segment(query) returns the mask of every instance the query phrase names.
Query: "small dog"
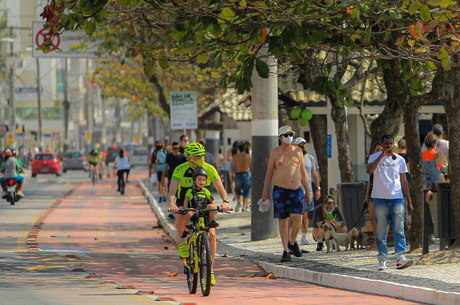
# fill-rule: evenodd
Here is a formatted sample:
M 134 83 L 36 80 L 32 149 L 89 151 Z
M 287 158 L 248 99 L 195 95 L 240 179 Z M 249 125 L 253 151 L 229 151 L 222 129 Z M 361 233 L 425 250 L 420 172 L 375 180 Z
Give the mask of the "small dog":
M 341 252 L 340 246 L 345 246 L 347 251 L 350 244 L 350 237 L 348 233 L 337 233 L 335 227 L 332 223 L 326 222 L 322 225 L 322 230 L 324 231 L 326 247 L 327 247 L 327 253 L 331 252 L 334 248 L 337 252 Z
M 353 227 L 348 233 L 350 237 L 350 250 L 355 249 L 363 249 L 363 235 L 357 228 Z M 355 248 L 355 244 L 356 242 L 356 246 Z

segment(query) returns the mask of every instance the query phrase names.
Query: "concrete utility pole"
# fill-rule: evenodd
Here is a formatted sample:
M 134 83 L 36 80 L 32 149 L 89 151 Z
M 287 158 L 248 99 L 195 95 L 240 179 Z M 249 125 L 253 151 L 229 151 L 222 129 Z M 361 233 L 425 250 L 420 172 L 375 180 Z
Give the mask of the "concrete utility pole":
M 69 137 L 68 133 L 69 127 L 69 116 L 70 104 L 68 96 L 68 59 L 64 57 L 63 61 L 64 69 L 63 68 L 64 92 L 64 98 L 63 102 L 64 114 L 64 142 L 65 150 L 68 148 L 69 144 Z
M 15 59 L 14 48 L 13 31 L 13 27 L 10 27 L 10 32 L 9 34 L 11 39 L 10 44 L 9 61 L 8 81 L 9 87 L 9 96 L 8 100 L 10 108 L 10 121 L 9 123 L 10 127 L 10 131 L 13 135 L 13 139 L 15 142 L 16 126 L 16 120 L 15 97 Z
M 264 58 L 269 67 L 269 78 L 265 79 L 260 77 L 254 68 L 252 76 L 253 87 L 252 96 L 252 159 L 258 162 L 253 162 L 252 173 L 253 186 L 252 188 L 251 231 L 251 241 L 263 240 L 278 236 L 278 226 L 276 221 L 273 217 L 273 205 L 267 213 L 259 213 L 257 203 L 262 196 L 263 187 L 270 151 L 277 146 L 278 120 L 278 94 L 277 71 L 277 62 L 273 57 L 267 55 L 267 46 L 264 46 L 259 52 Z
M 38 106 L 37 104 L 38 118 L 38 142 L 39 150 L 43 152 L 43 135 L 42 116 L 41 95 L 41 91 L 40 70 L 40 64 L 38 56 L 36 59 L 37 87 L 37 100 Z

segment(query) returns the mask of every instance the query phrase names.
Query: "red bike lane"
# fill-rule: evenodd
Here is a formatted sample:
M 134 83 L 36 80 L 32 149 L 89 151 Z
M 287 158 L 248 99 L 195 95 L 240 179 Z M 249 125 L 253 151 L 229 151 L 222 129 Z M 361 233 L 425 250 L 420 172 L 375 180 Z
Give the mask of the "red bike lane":
M 128 183 L 124 197 L 115 191 L 115 179 L 99 181 L 94 187 L 89 181 L 81 184 L 70 195 L 63 199 L 47 217 L 37 238 L 40 248 L 44 251 L 75 253 L 88 273 L 102 276 L 101 281 L 114 281 L 117 285 L 129 287 L 144 291 L 153 291 L 158 296 L 172 296 L 176 302 L 183 303 L 210 304 L 274 304 L 370 304 L 416 304 L 407 301 L 323 287 L 307 283 L 283 279 L 269 279 L 256 264 L 236 258 L 229 258 L 220 257 L 216 260 L 214 268 L 218 282 L 212 289 L 210 297 L 202 297 L 198 289 L 196 296 L 188 294 L 181 263 L 177 256 L 177 249 L 175 244 L 161 229 L 157 228 L 157 220 L 141 191 L 134 183 Z M 136 174 L 130 179 L 134 181 Z

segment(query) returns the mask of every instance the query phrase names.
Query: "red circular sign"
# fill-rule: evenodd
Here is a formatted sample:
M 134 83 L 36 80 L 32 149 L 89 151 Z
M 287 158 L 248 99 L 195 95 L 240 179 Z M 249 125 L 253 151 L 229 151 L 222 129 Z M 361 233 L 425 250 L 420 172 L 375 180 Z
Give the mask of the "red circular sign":
M 46 41 L 51 41 L 50 47 L 52 46 L 53 49 L 57 49 L 59 46 L 60 42 L 60 38 L 61 37 L 57 36 L 52 35 L 48 29 L 42 29 L 36 34 L 35 41 L 38 47 L 40 47 L 44 45 Z

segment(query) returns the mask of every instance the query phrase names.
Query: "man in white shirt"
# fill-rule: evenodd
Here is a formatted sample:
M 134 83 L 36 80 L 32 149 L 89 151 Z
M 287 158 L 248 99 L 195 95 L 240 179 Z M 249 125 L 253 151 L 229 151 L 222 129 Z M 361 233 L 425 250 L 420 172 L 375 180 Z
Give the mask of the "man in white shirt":
M 369 157 L 367 168 L 367 174 L 374 173 L 373 187 L 371 197 L 374 203 L 374 211 L 376 223 L 376 240 L 378 252 L 378 270 L 383 270 L 387 268 L 387 258 L 388 254 L 387 241 L 387 228 L 389 220 L 392 227 L 394 241 L 396 258 L 397 260 L 396 269 L 403 269 L 412 265 L 413 261 L 405 257 L 406 249 L 406 240 L 404 228 L 405 208 L 405 199 L 406 199 L 408 214 L 411 214 L 412 208 L 408 183 L 406 178 L 407 168 L 405 160 L 398 154 L 393 153 L 394 138 L 390 135 L 385 135 L 381 138 L 384 149 L 382 152 L 376 152 Z

